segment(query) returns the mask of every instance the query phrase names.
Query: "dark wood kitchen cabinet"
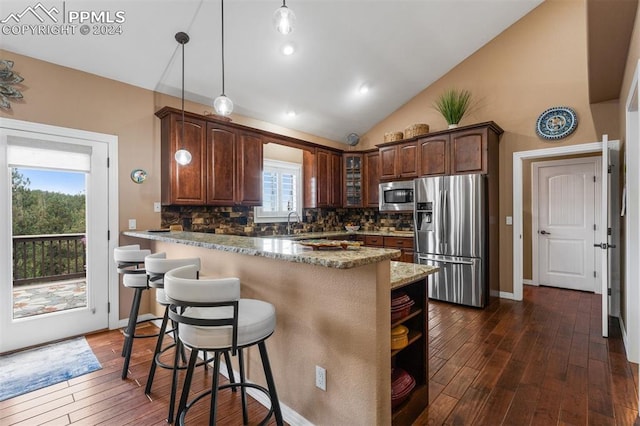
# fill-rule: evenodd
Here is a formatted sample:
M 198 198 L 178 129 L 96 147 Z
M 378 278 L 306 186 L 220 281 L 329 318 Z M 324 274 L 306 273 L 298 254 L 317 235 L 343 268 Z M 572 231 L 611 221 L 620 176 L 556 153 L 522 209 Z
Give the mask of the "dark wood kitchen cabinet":
M 185 116 L 184 125 L 184 138 L 182 138 L 182 117 L 178 114 L 172 114 L 162 117 L 161 128 L 161 200 L 163 205 L 177 204 L 182 205 L 202 205 L 206 203 L 206 174 L 202 172 L 206 170 L 206 131 L 207 125 L 206 121 Z M 192 161 L 187 165 L 179 165 L 174 159 L 175 152 L 182 148 L 186 149 L 192 154 Z
M 198 119 L 192 114 L 185 114 L 184 142 L 181 137 L 182 131 L 182 117 L 179 111 L 165 108 L 156 113 L 161 120 L 161 198 L 164 205 L 240 205 L 252 206 L 261 205 L 262 175 L 263 160 L 262 151 L 262 136 L 249 130 L 234 128 L 205 117 Z M 192 155 L 192 162 L 185 166 L 178 165 L 173 158 L 174 152 L 181 147 L 185 147 Z
M 247 131 L 232 129 L 213 123 L 208 123 L 207 130 L 207 204 L 228 206 L 233 205 L 260 206 L 262 201 L 262 175 L 263 161 L 261 136 Z
M 364 156 L 360 153 L 343 153 L 343 170 L 342 179 L 344 183 L 342 207 L 363 207 L 364 203 L 365 181 L 365 177 L 363 160 Z
M 485 122 L 472 125 L 430 133 L 408 141 L 391 143 L 378 145 L 380 156 L 380 180 L 411 179 L 418 176 L 434 176 L 476 173 L 489 174 L 492 168 L 492 163 L 498 163 L 498 140 L 503 131 L 495 122 Z
M 379 151 L 380 159 L 380 180 L 412 179 L 418 176 L 419 164 L 418 145 L 416 141 L 403 143 L 380 147 Z
M 425 176 L 448 175 L 450 171 L 449 139 L 449 135 L 436 135 L 418 140 L 420 157 L 420 176 Z
M 364 153 L 364 174 L 365 178 L 364 195 L 364 207 L 379 207 L 379 190 L 380 174 L 379 170 L 380 166 L 380 156 L 378 150 L 375 151 Z
M 503 131 L 494 122 L 488 122 L 439 133 L 418 140 L 420 155 L 420 176 L 452 175 L 459 174 L 479 173 L 486 174 L 490 172 L 491 164 L 498 162 L 498 144 L 499 136 Z
M 342 157 L 340 153 L 318 148 L 312 151 L 303 151 L 304 198 L 304 208 L 331 207 L 341 207 L 342 203 Z

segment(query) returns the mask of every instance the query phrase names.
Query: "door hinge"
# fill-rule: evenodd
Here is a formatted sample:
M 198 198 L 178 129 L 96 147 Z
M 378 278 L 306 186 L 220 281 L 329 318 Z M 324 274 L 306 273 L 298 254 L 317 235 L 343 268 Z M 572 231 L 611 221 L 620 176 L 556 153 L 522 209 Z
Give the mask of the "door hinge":
M 596 176 L 593 176 L 593 181 L 594 183 L 598 180 L 596 180 Z
M 111 305 L 109 301 L 107 304 L 107 313 L 110 313 L 110 309 Z
M 107 240 L 110 241 L 110 230 L 108 230 L 107 233 Z
M 596 278 L 597 276 L 597 274 L 595 270 L 593 272 L 593 277 Z
M 608 165 L 607 171 L 609 174 L 612 173 L 612 165 Z
M 110 157 L 107 157 L 107 168 L 110 168 Z
M 612 234 L 612 228 L 609 227 L 607 230 L 607 235 L 611 236 Z
M 612 293 L 612 289 L 610 288 L 607 289 L 607 294 L 610 296 Z
M 595 223 L 593 226 L 593 230 L 596 231 L 597 230 L 597 226 Z

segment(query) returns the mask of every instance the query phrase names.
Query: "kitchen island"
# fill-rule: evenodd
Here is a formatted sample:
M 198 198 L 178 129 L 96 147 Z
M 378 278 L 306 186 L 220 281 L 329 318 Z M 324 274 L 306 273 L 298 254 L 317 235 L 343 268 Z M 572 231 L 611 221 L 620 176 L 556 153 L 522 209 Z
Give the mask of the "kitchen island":
M 121 244 L 139 243 L 155 252 L 165 251 L 169 257 L 200 257 L 202 262 L 202 276 L 221 277 L 237 276 L 241 279 L 242 297 L 268 301 L 275 306 L 277 317 L 276 331 L 267 344 L 279 396 L 286 421 L 291 424 L 348 424 L 353 425 L 392 424 L 391 400 L 390 290 L 412 283 L 426 283 L 426 277 L 436 269 L 427 266 L 392 262 L 399 250 L 361 247 L 332 250 L 314 250 L 295 241 L 281 238 L 256 238 L 186 232 L 153 232 L 129 231 L 124 233 Z M 263 384 L 264 380 L 257 350 L 249 349 L 247 375 L 250 380 Z M 315 366 L 326 368 L 326 392 L 315 386 Z

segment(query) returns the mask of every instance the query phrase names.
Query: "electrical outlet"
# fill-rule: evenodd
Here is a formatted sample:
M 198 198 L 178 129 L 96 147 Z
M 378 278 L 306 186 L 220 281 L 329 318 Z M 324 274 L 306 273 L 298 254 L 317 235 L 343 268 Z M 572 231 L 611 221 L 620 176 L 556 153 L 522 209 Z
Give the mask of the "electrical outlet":
M 129 230 L 135 230 L 137 226 L 136 221 L 136 219 L 129 219 L 128 224 Z
M 326 370 L 320 366 L 316 366 L 316 387 L 320 388 L 321 390 L 326 391 Z
M 161 203 L 159 202 L 154 202 L 153 207 L 153 211 L 157 213 L 160 213 L 161 211 Z

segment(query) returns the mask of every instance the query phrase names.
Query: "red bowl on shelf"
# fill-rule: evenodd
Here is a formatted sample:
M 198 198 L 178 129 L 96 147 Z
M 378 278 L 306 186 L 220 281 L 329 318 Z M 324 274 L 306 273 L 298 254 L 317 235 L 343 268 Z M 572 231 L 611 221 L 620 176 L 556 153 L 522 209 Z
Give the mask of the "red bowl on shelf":
M 401 305 L 395 306 L 391 308 L 391 321 L 394 322 L 400 320 L 410 314 L 411 308 L 415 303 L 411 298 L 409 301 Z
M 416 384 L 415 379 L 404 370 L 400 368 L 392 368 L 391 389 L 392 408 L 396 407 L 405 401 L 415 387 Z

